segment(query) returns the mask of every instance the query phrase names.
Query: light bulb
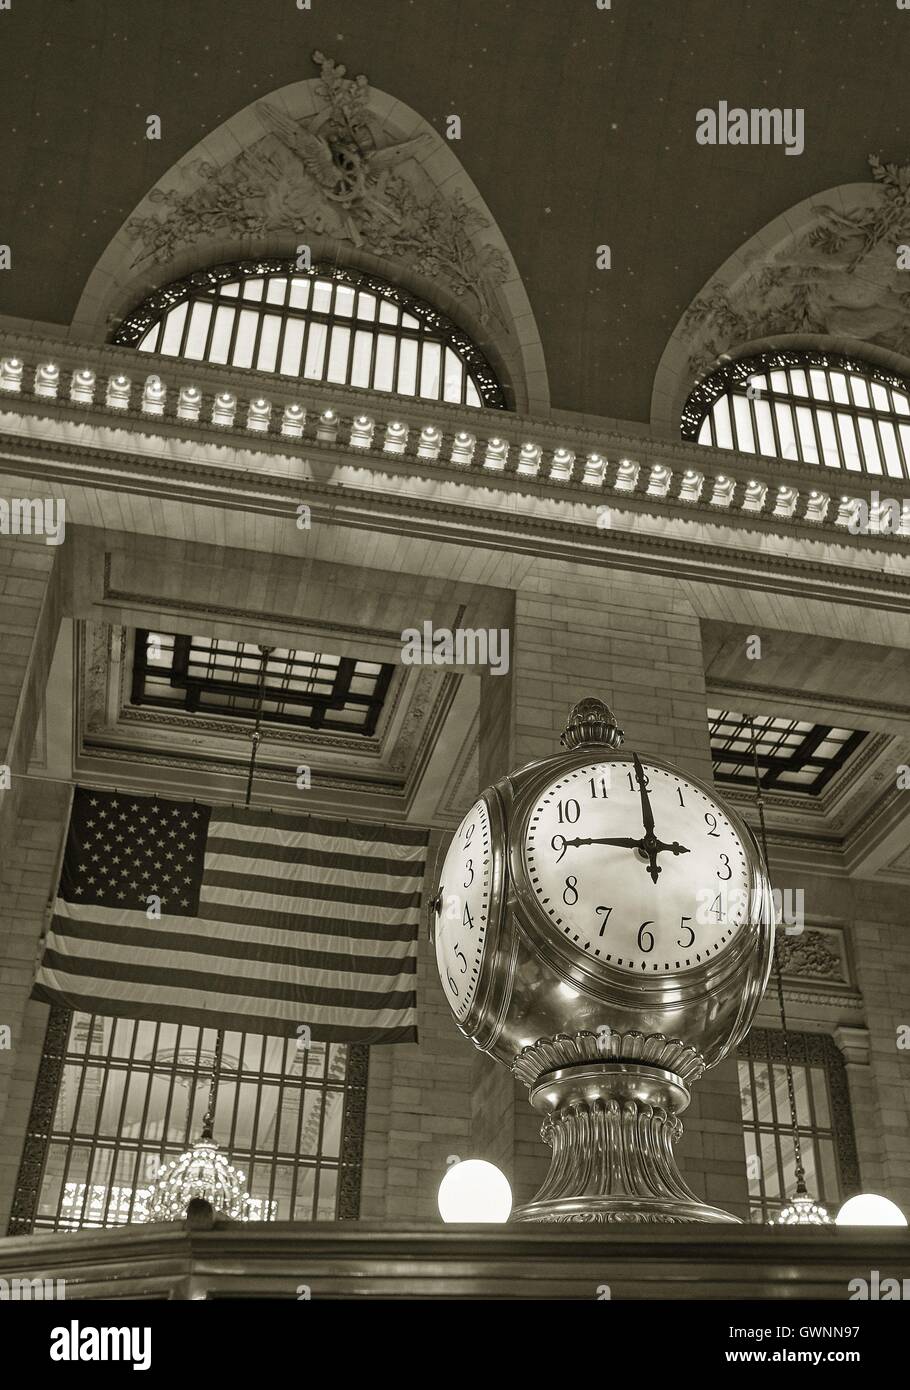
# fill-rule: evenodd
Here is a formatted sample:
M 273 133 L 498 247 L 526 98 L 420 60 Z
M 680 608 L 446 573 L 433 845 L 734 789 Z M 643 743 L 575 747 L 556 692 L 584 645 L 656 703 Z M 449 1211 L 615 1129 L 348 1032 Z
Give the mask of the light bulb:
M 908 1226 L 907 1219 L 897 1205 L 889 1199 L 877 1194 L 863 1193 L 848 1199 L 841 1207 L 835 1219 L 838 1226 Z
M 470 1159 L 450 1165 L 440 1184 L 438 1195 L 439 1211 L 445 1223 L 478 1222 L 501 1223 L 508 1220 L 512 1205 L 512 1192 L 507 1179 L 496 1166 L 484 1160 Z

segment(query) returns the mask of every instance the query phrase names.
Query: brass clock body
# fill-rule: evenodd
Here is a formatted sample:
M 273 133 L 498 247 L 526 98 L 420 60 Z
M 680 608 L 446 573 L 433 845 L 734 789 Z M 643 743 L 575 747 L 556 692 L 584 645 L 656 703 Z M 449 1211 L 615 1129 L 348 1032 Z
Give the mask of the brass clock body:
M 453 888 L 465 859 L 447 858 L 436 906 L 447 897 L 448 922 L 436 911 L 435 926 L 440 975 L 458 1026 L 475 1045 L 508 1066 L 528 1085 L 532 1103 L 545 1115 L 544 1136 L 554 1143 L 553 1125 L 573 1127 L 580 1106 L 641 1107 L 676 1134 L 691 1082 L 732 1051 L 751 1026 L 771 968 L 774 928 L 770 884 L 758 844 L 746 824 L 711 786 L 656 757 L 626 753 L 612 713 L 598 701 L 585 701 L 574 709 L 564 738 L 568 751 L 523 767 L 486 790 L 459 829 L 483 821 L 489 828 L 482 945 Z M 639 1193 L 590 1193 L 552 1211 L 532 1202 L 520 1220 L 733 1219 L 702 1206 L 672 1173 L 655 1183 L 654 1201 L 675 1210 L 640 1215 Z M 457 939 L 457 971 L 470 959 L 470 996 L 452 997 L 460 980 L 444 973 L 444 959 Z M 667 1145 L 655 1135 L 653 1161 Z M 698 1214 L 679 1214 L 694 1203 Z

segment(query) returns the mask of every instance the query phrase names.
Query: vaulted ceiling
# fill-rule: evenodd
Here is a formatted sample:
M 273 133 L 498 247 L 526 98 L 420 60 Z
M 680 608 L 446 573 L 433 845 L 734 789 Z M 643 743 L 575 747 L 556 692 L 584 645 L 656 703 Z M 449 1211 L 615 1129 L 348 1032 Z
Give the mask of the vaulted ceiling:
M 604 11 L 591 0 L 316 0 L 304 11 L 291 0 L 260 0 L 255 6 L 212 0 L 153 0 L 126 6 L 119 0 L 14 3 L 1 17 L 5 81 L 0 88 L 0 240 L 13 248 L 13 270 L 0 275 L 0 313 L 68 325 L 89 274 L 126 216 L 176 160 L 234 112 L 275 89 L 315 75 L 311 54 L 319 49 L 420 113 L 442 134 L 451 113 L 463 120 L 458 156 L 488 204 L 515 257 L 537 320 L 549 371 L 552 405 L 559 409 L 645 421 L 657 362 L 679 317 L 717 267 L 774 216 L 831 186 L 868 179 L 867 154 L 900 161 L 910 153 L 905 77 L 910 63 L 910 15 L 886 0 L 685 0 L 616 0 Z M 805 153 L 791 158 L 780 147 L 703 147 L 695 141 L 696 111 L 724 100 L 731 105 L 797 107 L 805 110 Z M 594 253 L 601 243 L 612 247 L 612 270 L 597 270 Z M 162 140 L 145 140 L 145 117 L 161 116 Z

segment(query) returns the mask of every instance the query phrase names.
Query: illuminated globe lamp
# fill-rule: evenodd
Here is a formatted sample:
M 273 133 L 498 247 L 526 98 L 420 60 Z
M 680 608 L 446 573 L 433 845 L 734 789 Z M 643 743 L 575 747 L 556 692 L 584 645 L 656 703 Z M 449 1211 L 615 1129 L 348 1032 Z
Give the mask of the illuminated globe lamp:
M 472 1159 L 452 1163 L 441 1181 L 438 1194 L 438 1207 L 443 1220 L 446 1224 L 479 1222 L 502 1223 L 508 1220 L 512 1205 L 511 1187 L 504 1174 L 494 1165 L 484 1160 Z
M 732 1053 L 752 1024 L 770 973 L 774 931 L 772 896 L 761 848 L 745 823 L 713 786 L 653 755 L 625 752 L 615 716 L 601 700 L 587 699 L 574 706 L 561 740 L 564 751 L 516 770 L 482 793 L 452 837 L 431 904 L 438 969 L 447 1001 L 460 1031 L 527 1085 L 530 1103 L 542 1120 L 541 1136 L 552 1150 L 549 1174 L 535 1198 L 514 1209 L 512 1220 L 523 1222 L 740 1222 L 738 1218 L 699 1199 L 681 1177 L 674 1151 L 693 1082 Z
M 889 1199 L 877 1194 L 858 1194 L 845 1202 L 837 1213 L 836 1222 L 837 1226 L 885 1226 L 906 1227 L 909 1222 L 899 1207 Z
M 188 1151 L 161 1168 L 146 1194 L 144 1221 L 150 1222 L 183 1220 L 193 1200 L 202 1200 L 208 1203 L 215 1213 L 234 1220 L 250 1220 L 250 1198 L 247 1192 L 245 1176 L 229 1163 L 214 1141 L 211 1126 L 204 1125 L 201 1137 Z

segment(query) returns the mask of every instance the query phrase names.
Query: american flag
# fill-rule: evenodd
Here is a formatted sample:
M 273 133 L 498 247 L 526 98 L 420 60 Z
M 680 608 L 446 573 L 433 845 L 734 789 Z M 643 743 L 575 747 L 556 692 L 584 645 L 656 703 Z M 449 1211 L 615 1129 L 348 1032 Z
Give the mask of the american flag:
M 315 1040 L 379 1043 L 416 1040 L 416 942 L 428 832 L 422 828 L 360 824 L 240 807 L 218 807 L 76 787 L 57 900 L 32 996 L 85 1012 L 297 1036 L 306 1024 Z

